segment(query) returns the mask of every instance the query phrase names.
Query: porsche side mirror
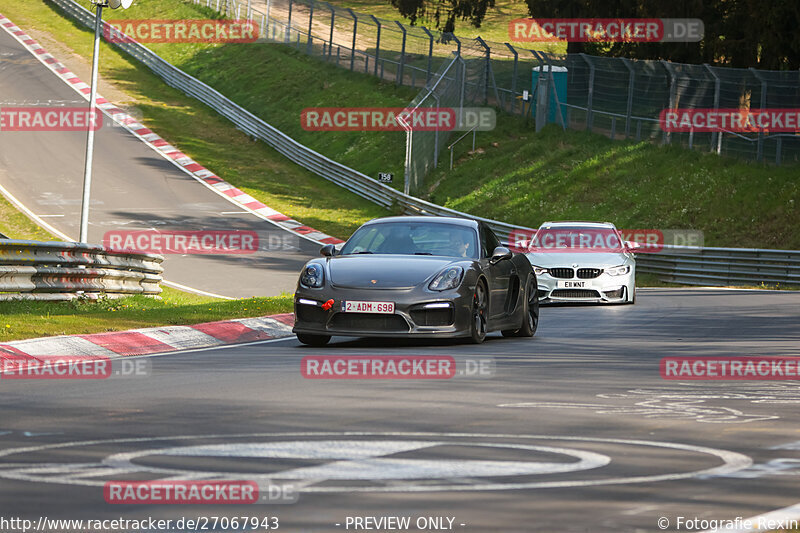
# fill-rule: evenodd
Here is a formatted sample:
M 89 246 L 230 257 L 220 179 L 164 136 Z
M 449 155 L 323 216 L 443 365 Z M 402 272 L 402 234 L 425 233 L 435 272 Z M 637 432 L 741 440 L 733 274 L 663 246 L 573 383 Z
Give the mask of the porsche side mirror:
M 330 257 L 334 256 L 336 252 L 335 247 L 333 244 L 326 244 L 320 249 L 320 253 L 321 255 L 326 257 Z
M 509 249 L 503 246 L 497 246 L 493 251 L 490 261 L 491 264 L 495 264 L 502 260 L 511 259 L 512 253 Z

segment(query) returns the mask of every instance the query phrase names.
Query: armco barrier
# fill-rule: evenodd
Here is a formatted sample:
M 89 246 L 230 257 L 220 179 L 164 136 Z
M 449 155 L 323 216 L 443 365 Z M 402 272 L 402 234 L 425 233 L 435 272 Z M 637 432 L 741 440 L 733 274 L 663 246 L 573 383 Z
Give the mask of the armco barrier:
M 485 222 L 504 240 L 508 240 L 510 233 L 517 229 L 531 229 L 483 218 L 442 207 L 402 193 L 340 163 L 334 161 L 303 145 L 236 104 L 212 88 L 175 67 L 144 46 L 132 41 L 113 44 L 146 65 L 168 84 L 201 101 L 228 119 L 242 131 L 267 143 L 287 158 L 312 172 L 377 204 L 389 208 L 395 206 L 400 207 L 404 213 L 463 217 Z M 695 251 L 687 254 L 677 249 L 654 254 L 638 254 L 637 258 L 639 271 L 657 274 L 665 280 L 688 284 L 717 285 L 771 283 L 798 283 L 798 265 L 800 261 L 800 251 L 758 250 L 715 248 L 704 248 L 700 254 Z M 94 26 L 94 14 L 72 0 L 51 0 L 69 15 L 89 27 Z
M 800 251 L 759 249 L 721 248 L 708 247 L 689 249 L 665 246 L 659 253 L 636 254 L 637 268 L 639 272 L 655 274 L 663 281 L 692 285 L 740 286 L 745 285 L 800 285 Z
M 161 293 L 162 267 L 163 257 L 157 255 L 109 251 L 101 246 L 66 242 L 47 242 L 16 240 L 0 240 L 0 300 L 30 299 L 35 300 L 66 300 L 74 298 L 80 294 L 84 297 L 95 298 L 102 294 L 113 296 L 141 294 L 154 296 Z

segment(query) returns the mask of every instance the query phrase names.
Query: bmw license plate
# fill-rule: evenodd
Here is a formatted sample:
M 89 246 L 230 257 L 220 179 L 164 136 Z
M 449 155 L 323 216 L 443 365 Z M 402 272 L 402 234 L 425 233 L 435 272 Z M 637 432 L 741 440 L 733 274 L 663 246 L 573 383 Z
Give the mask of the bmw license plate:
M 558 280 L 557 285 L 558 288 L 586 288 L 589 286 L 587 281 Z
M 345 301 L 341 304 L 343 312 L 364 313 L 391 314 L 394 314 L 395 306 L 394 302 L 357 301 Z

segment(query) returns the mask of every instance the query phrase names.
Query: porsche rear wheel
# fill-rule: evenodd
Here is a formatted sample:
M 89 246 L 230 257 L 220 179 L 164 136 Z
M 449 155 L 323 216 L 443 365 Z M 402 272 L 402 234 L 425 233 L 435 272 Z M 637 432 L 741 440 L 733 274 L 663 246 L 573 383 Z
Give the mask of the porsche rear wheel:
M 298 340 L 303 344 L 317 347 L 326 345 L 330 341 L 331 337 L 330 335 L 319 335 L 303 333 L 298 333 L 297 336 Z
M 487 292 L 484 284 L 480 281 L 476 287 L 473 299 L 473 306 L 470 333 L 470 339 L 472 343 L 479 344 L 485 340 L 487 330 L 488 308 L 488 303 Z
M 524 304 L 522 320 L 522 324 L 520 328 L 515 330 L 503 330 L 502 335 L 508 337 L 533 337 L 538 327 L 539 309 L 538 293 L 537 289 L 531 281 L 529 281 L 524 294 Z

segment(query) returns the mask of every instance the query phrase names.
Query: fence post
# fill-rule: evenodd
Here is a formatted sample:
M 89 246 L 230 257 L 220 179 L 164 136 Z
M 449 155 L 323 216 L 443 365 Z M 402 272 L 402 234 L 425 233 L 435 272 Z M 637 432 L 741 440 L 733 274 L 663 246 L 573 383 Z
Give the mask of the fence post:
M 402 41 L 399 64 L 396 82 L 399 85 L 403 85 L 404 66 L 405 60 L 405 52 L 406 46 L 407 32 L 405 28 L 399 21 L 395 21 L 395 22 L 402 32 Z
M 633 95 L 635 79 L 635 72 L 631 64 L 630 60 L 626 58 L 622 58 L 622 61 L 628 70 L 629 74 L 628 93 L 626 113 L 625 138 L 628 139 L 630 134 L 632 111 Z
M 266 11 L 265 15 L 266 19 L 266 23 L 269 24 L 270 20 L 270 14 L 271 0 L 266 0 Z
M 714 99 L 714 108 L 715 112 L 719 109 L 720 93 L 720 85 L 721 83 L 719 78 L 713 70 L 708 64 L 704 64 L 704 66 L 714 79 L 715 88 Z M 711 141 L 711 152 L 717 151 L 719 155 L 719 149 L 715 149 L 717 145 L 717 141 L 721 138 L 721 132 L 715 132 L 712 132 Z
M 670 78 L 670 91 L 668 109 L 675 109 L 677 102 L 677 95 L 676 78 L 672 64 L 665 60 L 659 60 L 667 72 Z M 668 145 L 671 141 L 671 133 L 664 130 L 663 139 L 663 143 Z
M 432 56 L 433 48 L 433 36 L 429 30 L 426 27 L 422 26 L 422 28 L 429 37 L 429 46 L 427 66 L 426 84 L 430 81 L 431 75 Z
M 513 101 L 510 112 L 515 114 L 517 100 L 516 96 L 516 91 L 518 68 L 518 54 L 516 50 L 507 41 L 504 43 L 510 51 L 514 54 L 514 58 L 511 89 L 512 101 Z
M 252 20 L 251 1 L 252 0 L 248 0 L 247 4 L 246 17 L 247 20 L 250 21 Z
M 479 35 L 476 39 L 480 45 L 484 48 L 485 52 L 485 59 L 486 63 L 485 70 L 485 78 L 484 101 L 484 105 L 488 104 L 489 78 L 491 70 L 490 55 L 490 48 L 482 38 Z
M 307 43 L 307 54 L 310 55 L 312 54 L 312 26 L 314 10 L 314 4 L 315 4 L 314 0 L 310 0 L 309 5 L 309 17 Z
M 356 15 L 351 8 L 347 8 L 347 10 L 353 19 L 354 23 L 353 28 L 353 34 L 351 52 L 350 66 L 350 70 L 353 71 L 354 69 L 354 60 L 357 35 L 358 20 Z
M 782 136 L 778 134 L 776 141 L 776 149 L 775 162 L 776 166 L 781 166 L 782 162 Z
M 760 106 L 761 110 L 766 109 L 766 101 L 768 86 L 767 82 L 759 72 L 751 66 L 749 69 L 757 80 L 761 81 L 761 95 Z M 763 154 L 764 134 L 763 129 L 759 128 L 757 146 L 757 161 L 763 161 Z
M 381 24 L 377 18 L 373 14 L 371 16 L 377 27 L 377 39 L 375 56 L 374 75 L 378 75 L 378 66 L 380 50 L 381 32 Z
M 292 16 L 293 0 L 289 0 L 288 14 L 288 18 L 286 28 L 285 43 L 289 44 L 291 40 L 291 22 Z
M 326 3 L 327 7 L 331 10 L 330 29 L 329 40 L 328 57 L 329 61 L 332 54 L 333 41 L 335 22 L 335 8 L 328 3 Z
M 593 113 L 592 106 L 593 108 L 593 95 L 595 72 L 595 68 L 593 64 L 583 52 L 579 54 L 589 67 L 590 72 L 589 75 L 589 83 L 587 99 L 587 122 L 586 129 L 590 132 L 592 131 Z

